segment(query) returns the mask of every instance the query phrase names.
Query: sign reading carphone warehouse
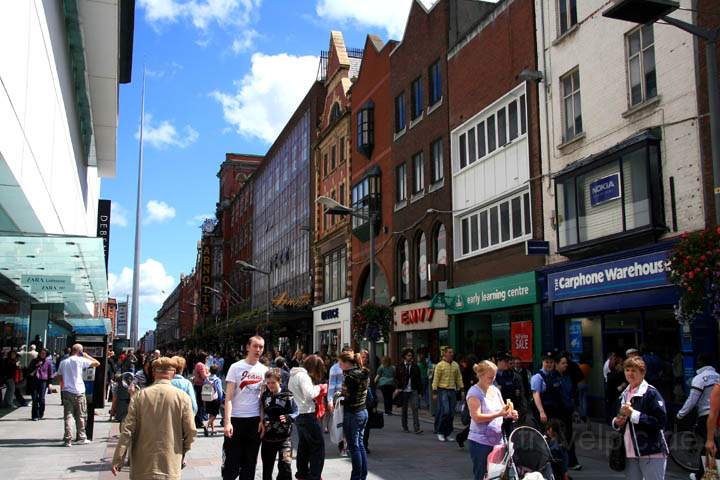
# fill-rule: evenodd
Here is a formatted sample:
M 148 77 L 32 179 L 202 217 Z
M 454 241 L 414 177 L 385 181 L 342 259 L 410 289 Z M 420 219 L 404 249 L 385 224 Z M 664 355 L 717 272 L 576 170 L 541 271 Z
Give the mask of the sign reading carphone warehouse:
M 669 269 L 668 251 L 658 252 L 556 273 L 548 274 L 548 295 L 551 302 L 573 298 L 607 294 L 640 289 L 653 288 L 670 285 L 667 273 Z

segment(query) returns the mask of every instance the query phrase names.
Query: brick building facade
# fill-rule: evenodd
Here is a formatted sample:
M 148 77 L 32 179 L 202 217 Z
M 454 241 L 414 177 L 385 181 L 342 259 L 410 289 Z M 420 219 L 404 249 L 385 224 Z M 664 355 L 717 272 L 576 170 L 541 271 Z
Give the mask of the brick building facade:
M 392 116 L 392 98 L 390 94 L 390 53 L 398 42 L 390 41 L 384 44 L 380 38 L 374 35 L 368 35 L 365 42 L 361 70 L 351 89 L 352 117 L 352 153 L 351 206 L 365 215 L 372 209 L 378 213 L 375 225 L 375 288 L 376 302 L 389 305 L 394 292 L 392 281 L 393 275 L 392 233 L 393 227 L 393 185 L 391 148 L 392 134 L 390 127 Z M 352 280 L 352 306 L 355 307 L 370 299 L 369 254 L 369 222 L 355 218 L 352 227 L 352 254 L 349 268 Z
M 351 120 L 351 106 L 348 93 L 358 73 L 363 50 L 346 48 L 342 33 L 334 30 L 330 37 L 329 49 L 321 55 L 320 68 L 326 90 L 326 94 L 314 145 L 313 168 L 315 189 L 312 199 L 322 196 L 331 198 L 343 205 L 349 205 L 350 191 L 352 125 Z M 350 344 L 350 315 L 340 314 L 340 304 L 349 303 L 349 286 L 352 279 L 347 267 L 351 252 L 350 228 L 351 217 L 325 214 L 322 204 L 314 203 L 313 208 L 315 217 L 313 234 L 314 278 L 314 300 L 313 339 L 314 349 L 328 353 L 332 356 L 338 353 L 343 344 Z M 337 310 L 337 316 L 333 313 L 331 322 L 323 321 L 323 313 L 327 308 Z M 342 312 L 350 311 L 343 307 Z
M 450 1 L 440 0 L 427 9 L 422 1 L 412 1 L 403 39 L 390 54 L 390 73 L 392 117 L 382 128 L 390 128 L 392 137 L 392 167 L 382 173 L 393 178 L 393 240 L 384 248 L 392 248 L 394 260 L 390 280 L 394 286 L 396 303 L 395 312 L 399 319 L 407 309 L 414 311 L 427 307 L 432 296 L 445 290 L 452 280 L 453 272 L 446 266 L 451 264 L 453 256 L 452 239 L 451 194 L 450 156 L 448 132 L 448 71 L 447 56 Z M 447 321 L 442 325 L 418 323 L 416 329 L 404 331 L 396 337 L 398 348 L 409 347 L 429 349 L 434 354 L 447 340 Z M 427 281 L 430 268 L 442 276 L 441 282 Z M 444 265 L 436 269 L 433 265 Z

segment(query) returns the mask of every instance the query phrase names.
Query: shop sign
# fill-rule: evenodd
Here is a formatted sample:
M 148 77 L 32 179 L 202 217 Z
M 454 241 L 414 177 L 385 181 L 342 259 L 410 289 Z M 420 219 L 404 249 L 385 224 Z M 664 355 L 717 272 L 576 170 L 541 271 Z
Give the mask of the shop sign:
M 445 292 L 446 303 L 450 314 L 460 314 L 469 312 L 511 307 L 521 305 L 537 303 L 537 293 L 535 273 L 529 272 L 504 277 L 457 288 L 449 289 Z
M 512 355 L 518 358 L 522 362 L 532 362 L 533 358 L 533 321 L 523 321 L 521 322 L 515 322 L 511 323 L 511 345 Z
M 446 314 L 443 310 L 436 310 L 427 302 L 420 302 L 412 304 L 406 305 L 394 308 L 394 332 L 447 328 L 448 324 L 448 318 Z
M 615 199 L 620 198 L 621 194 L 620 181 L 620 176 L 619 172 L 594 180 L 590 185 L 590 192 L 591 206 L 593 207 Z
M 103 240 L 104 256 L 106 271 L 107 274 L 108 266 L 109 247 L 110 235 L 111 209 L 111 200 L 100 199 L 98 200 L 97 223 L 96 236 Z
M 35 293 L 61 293 L 75 290 L 70 276 L 58 275 L 21 275 L 21 284 L 29 289 L 30 292 Z
M 211 313 L 211 294 L 209 289 L 212 285 L 212 255 L 210 245 L 208 241 L 202 240 L 201 261 L 200 273 L 201 277 L 200 286 L 201 290 L 200 297 L 201 312 L 206 315 Z
M 321 312 L 321 319 L 324 320 L 329 320 L 339 318 L 339 308 L 333 308 Z
M 556 301 L 574 298 L 667 286 L 671 285 L 668 279 L 669 265 L 667 250 L 586 267 L 555 273 L 548 275 L 548 295 L 551 301 Z

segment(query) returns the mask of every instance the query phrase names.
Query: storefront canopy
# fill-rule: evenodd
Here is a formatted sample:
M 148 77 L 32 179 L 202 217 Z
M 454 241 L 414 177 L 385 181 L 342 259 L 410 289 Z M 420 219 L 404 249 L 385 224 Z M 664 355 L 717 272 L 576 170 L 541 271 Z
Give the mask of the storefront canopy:
M 17 298 L 30 298 L 33 303 L 64 303 L 66 312 L 78 314 L 89 314 L 87 304 L 107 302 L 108 290 L 103 244 L 101 239 L 92 237 L 10 235 L 0 237 L 0 276 L 10 282 L 2 282 L 15 290 L 6 292 L 9 296 Z
M 72 326 L 72 333 L 84 335 L 108 335 L 111 331 L 111 320 L 107 318 L 84 318 L 66 317 L 66 321 Z

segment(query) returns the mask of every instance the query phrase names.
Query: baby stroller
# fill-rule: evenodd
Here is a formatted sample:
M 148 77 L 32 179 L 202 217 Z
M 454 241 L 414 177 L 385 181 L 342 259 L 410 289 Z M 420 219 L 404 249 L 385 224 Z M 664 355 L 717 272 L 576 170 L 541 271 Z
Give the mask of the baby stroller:
M 488 473 L 486 477 L 488 480 L 513 479 L 521 480 L 534 478 L 548 480 L 554 480 L 552 468 L 552 455 L 549 447 L 544 437 L 538 430 L 525 426 L 514 429 L 504 446 L 494 449 L 488 458 Z

